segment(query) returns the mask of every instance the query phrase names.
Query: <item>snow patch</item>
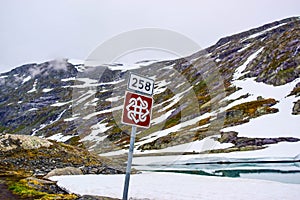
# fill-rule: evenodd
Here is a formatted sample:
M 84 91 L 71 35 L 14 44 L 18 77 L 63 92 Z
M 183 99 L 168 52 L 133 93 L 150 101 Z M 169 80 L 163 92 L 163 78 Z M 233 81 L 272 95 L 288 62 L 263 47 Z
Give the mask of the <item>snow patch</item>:
M 163 109 L 158 110 L 158 112 L 161 112 L 166 110 L 172 107 L 177 103 L 178 103 L 183 96 L 183 94 L 184 94 L 190 90 L 194 88 L 191 86 L 191 87 L 184 91 L 173 96 L 171 99 L 167 100 L 168 101 L 173 101 L 167 105 L 168 106 L 161 108 Z
M 67 101 L 69 102 L 58 102 L 51 105 L 49 106 L 56 107 L 60 107 L 65 105 L 68 104 L 72 103 L 72 101 Z
M 239 52 L 242 52 L 251 46 L 251 44 L 247 44 L 246 46 L 237 51 L 237 52 L 241 53 Z
M 83 65 L 75 65 L 75 69 L 76 68 L 78 72 L 84 72 L 86 69 L 87 68 Z
M 67 61 L 72 64 L 75 65 L 80 65 L 84 64 L 84 60 L 76 59 L 68 59 Z
M 62 86 L 65 88 L 70 87 L 75 88 L 79 88 L 79 89 L 81 88 L 94 87 L 106 85 L 112 85 L 117 84 L 125 80 L 123 80 L 123 79 L 115 81 L 102 83 L 98 83 L 98 80 L 87 78 L 77 78 L 71 77 L 73 78 L 63 79 L 61 80 L 65 82 L 68 81 L 74 80 L 78 81 L 83 82 L 83 84 L 68 86 Z
M 297 98 L 290 96 L 291 97 L 286 97 L 294 87 L 300 80 L 299 78 L 290 83 L 280 86 L 274 86 L 256 82 L 253 78 L 249 78 L 245 80 L 235 80 L 233 84 L 243 89 L 236 92 L 229 96 L 234 98 L 248 93 L 252 95 L 246 99 L 242 99 L 239 103 L 242 101 L 247 101 L 256 100 L 259 95 L 265 98 L 273 98 L 279 101 L 274 107 L 279 109 L 279 112 L 271 114 L 261 116 L 257 118 L 251 119 L 250 122 L 236 126 L 224 128 L 222 131 L 234 131 L 239 132 L 239 136 L 250 137 L 266 138 L 273 137 L 295 137 L 300 138 L 299 129 L 299 116 L 292 114 L 293 103 Z M 227 108 L 236 104 L 236 103 L 227 106 Z
M 170 152 L 177 152 L 180 154 L 184 152 L 201 152 L 209 150 L 219 149 L 223 149 L 228 148 L 234 146 L 233 144 L 229 143 L 224 143 L 222 144 L 216 140 L 219 137 L 215 136 L 210 136 L 200 140 L 184 144 L 174 146 L 158 150 L 145 151 L 141 152 L 137 152 L 137 154 L 157 153 Z
M 36 108 L 32 108 L 28 110 L 28 112 L 35 111 L 39 110 Z
M 171 83 L 172 82 L 167 82 L 165 80 L 159 81 L 154 84 L 158 86 L 154 89 L 154 94 L 152 95 L 156 95 L 162 93 L 167 89 L 167 85 Z
M 106 136 L 98 136 L 99 134 L 104 133 L 112 127 L 113 126 L 107 127 L 108 123 L 102 123 L 100 122 L 96 124 L 92 126 L 91 125 L 91 130 L 92 130 L 90 134 L 79 141 L 96 141 L 98 143 L 102 141 L 108 136 L 104 135 Z
M 281 24 L 280 24 L 276 26 L 269 28 L 265 30 L 251 35 L 241 41 L 242 42 L 248 39 L 256 38 L 257 37 L 267 32 L 277 28 L 286 24 L 287 23 L 283 23 Z
M 27 76 L 27 77 L 23 79 L 22 84 L 23 84 L 29 81 L 30 79 L 31 81 L 31 76 Z
M 137 69 L 141 67 L 141 65 L 137 64 L 129 64 L 131 65 L 123 64 L 125 65 L 121 64 L 118 64 L 114 65 L 104 65 L 106 66 L 111 70 L 113 71 L 120 70 L 123 72 L 130 70 L 132 70 Z
M 255 59 L 258 54 L 263 50 L 263 47 L 261 48 L 248 57 L 246 61 L 239 67 L 237 68 L 235 74 L 234 72 L 233 79 L 235 80 L 239 78 L 241 76 L 245 74 L 245 73 L 242 72 L 246 69 L 246 68 L 249 63 L 254 59 Z
M 54 89 L 52 88 L 46 88 L 41 91 L 45 93 L 52 91 Z
M 123 107 L 123 105 L 116 107 L 110 109 L 98 111 L 99 112 L 94 112 L 84 117 L 82 118 L 86 120 L 87 120 L 91 118 L 101 114 L 113 112 L 119 110 L 121 110 Z
M 61 79 L 62 82 L 66 82 L 76 80 L 76 77 L 71 77 L 69 78 Z
M 70 117 L 72 118 L 67 118 L 63 120 L 66 122 L 68 122 L 73 121 L 78 118 L 80 117 Z
M 37 83 L 37 79 L 34 80 L 36 81 L 34 81 L 32 89 L 27 92 L 28 93 L 32 93 L 37 91 L 36 87 Z
M 114 151 L 100 154 L 98 155 L 101 156 L 107 157 L 121 155 L 129 152 L 128 151 L 128 150 L 121 149 L 121 150 Z
M 87 92 L 83 94 L 75 100 L 74 101 L 76 104 L 77 105 L 84 102 L 90 98 L 95 95 L 96 91 L 97 90 L 88 90 Z
M 62 111 L 53 122 L 52 120 L 48 123 L 50 124 L 41 124 L 39 128 L 37 129 L 33 129 L 32 132 L 33 130 L 32 136 L 33 136 L 39 131 L 46 127 L 46 126 L 54 124 L 56 122 L 61 119 L 62 115 L 68 110 L 66 109 Z
M 46 139 L 54 140 L 60 142 L 65 142 L 74 136 L 68 136 L 70 135 L 66 136 L 62 135 L 62 133 L 58 133 L 56 134 L 51 136 Z
M 159 61 L 155 60 L 152 60 L 150 61 L 143 61 L 137 62 L 133 64 L 124 63 L 122 64 L 114 63 L 116 64 L 107 64 L 103 66 L 105 66 L 109 68 L 109 69 L 114 71 L 117 70 L 121 70 L 121 72 L 126 72 L 126 71 L 138 69 L 142 67 L 150 65 Z
M 116 97 L 111 97 L 106 99 L 105 101 L 112 102 L 116 102 L 123 98 L 123 97 L 118 96 Z
M 151 122 L 152 125 L 158 124 L 165 121 L 171 114 L 172 112 L 176 110 L 177 109 L 172 109 L 156 118 L 152 119 Z

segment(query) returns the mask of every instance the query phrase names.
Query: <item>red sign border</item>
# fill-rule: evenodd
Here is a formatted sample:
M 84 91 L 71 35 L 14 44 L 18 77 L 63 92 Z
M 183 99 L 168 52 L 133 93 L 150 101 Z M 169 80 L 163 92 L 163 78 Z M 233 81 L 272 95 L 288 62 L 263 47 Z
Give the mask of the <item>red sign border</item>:
M 152 113 L 154 100 L 153 97 L 145 95 L 142 94 L 129 91 L 126 91 L 125 94 L 123 105 L 122 113 L 121 122 L 122 124 L 127 125 L 134 126 L 142 128 L 149 128 L 151 125 Z M 150 98 L 152 99 L 152 103 L 150 111 L 150 121 L 148 126 L 142 126 L 135 124 L 127 123 L 123 121 L 124 112 L 126 99 L 127 93 L 129 93 L 139 95 L 145 97 Z

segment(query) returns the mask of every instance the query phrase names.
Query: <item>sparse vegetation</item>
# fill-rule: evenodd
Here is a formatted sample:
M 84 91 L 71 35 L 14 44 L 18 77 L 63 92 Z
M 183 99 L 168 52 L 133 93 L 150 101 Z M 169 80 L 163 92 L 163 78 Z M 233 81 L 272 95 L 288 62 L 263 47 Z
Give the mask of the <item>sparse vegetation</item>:
M 235 125 L 247 122 L 252 118 L 255 118 L 265 114 L 269 114 L 278 112 L 277 108 L 270 107 L 274 105 L 278 102 L 274 99 L 261 99 L 259 100 L 253 101 L 240 104 L 232 107 L 226 111 L 226 116 L 225 125 Z
M 36 181 L 27 181 L 26 179 L 22 179 L 18 181 L 9 181 L 9 190 L 10 190 L 15 194 L 23 198 L 28 198 L 44 200 L 58 200 L 56 199 L 65 200 L 71 200 L 76 199 L 79 197 L 77 195 L 73 194 L 66 194 L 68 193 L 62 194 L 48 194 L 50 193 L 40 191 L 29 185 L 41 185 L 42 184 Z

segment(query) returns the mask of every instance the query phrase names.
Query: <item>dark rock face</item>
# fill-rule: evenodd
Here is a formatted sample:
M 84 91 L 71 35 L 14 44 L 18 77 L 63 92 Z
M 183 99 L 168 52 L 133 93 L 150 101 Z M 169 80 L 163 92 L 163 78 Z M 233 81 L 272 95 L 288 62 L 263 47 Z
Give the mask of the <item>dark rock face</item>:
M 93 174 L 124 174 L 124 169 L 120 167 L 112 166 L 108 166 L 104 164 L 102 165 L 96 165 L 84 166 L 77 168 L 73 167 L 69 167 L 61 168 L 54 169 L 47 174 L 44 178 L 48 179 L 48 178 L 53 176 L 70 175 L 74 175 Z
M 124 170 L 122 168 L 118 168 L 109 166 L 85 166 L 80 168 L 84 175 L 85 174 L 124 174 Z
M 275 144 L 281 142 L 299 142 L 300 140 L 300 139 L 291 137 L 287 137 L 271 138 L 254 138 L 238 137 L 238 133 L 236 132 L 223 132 L 218 140 L 219 142 L 224 143 L 230 143 L 234 144 L 234 147 L 232 148 L 238 148 L 250 146 L 262 146 L 271 144 Z
M 299 115 L 300 113 L 300 100 L 298 100 L 298 101 L 294 103 L 293 110 L 292 114 L 295 115 Z

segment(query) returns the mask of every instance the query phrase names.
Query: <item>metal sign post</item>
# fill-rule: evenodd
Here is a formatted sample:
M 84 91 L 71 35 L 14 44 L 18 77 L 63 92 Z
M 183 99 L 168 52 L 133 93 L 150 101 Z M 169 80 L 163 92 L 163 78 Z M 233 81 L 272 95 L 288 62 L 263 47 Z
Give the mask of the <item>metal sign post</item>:
M 133 156 L 134 146 L 136 131 L 136 126 L 132 126 L 131 136 L 130 140 L 130 144 L 128 156 L 128 159 L 126 171 L 125 181 L 123 195 L 123 200 L 127 200 L 128 198 L 128 193 L 130 177 L 132 161 Z
M 153 93 L 154 84 L 154 80 L 135 74 L 130 74 L 128 85 L 128 89 L 138 93 L 128 92 L 125 93 L 123 113 L 122 114 L 122 124 L 132 125 L 132 128 L 130 142 L 126 172 L 124 187 L 123 194 L 123 200 L 128 200 L 128 193 L 130 177 L 132 161 L 133 155 L 136 132 L 136 127 L 148 128 L 150 125 L 152 108 L 153 102 L 153 98 L 151 97 Z M 139 93 L 141 93 L 145 94 L 149 96 L 146 96 Z

